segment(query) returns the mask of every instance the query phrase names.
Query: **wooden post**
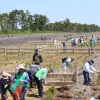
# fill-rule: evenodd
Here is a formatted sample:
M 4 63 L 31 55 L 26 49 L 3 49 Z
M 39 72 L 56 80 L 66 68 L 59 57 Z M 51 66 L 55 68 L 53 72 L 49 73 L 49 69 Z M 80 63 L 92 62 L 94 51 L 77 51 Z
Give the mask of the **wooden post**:
M 28 43 L 29 45 L 29 40 Z
M 19 53 L 21 54 L 21 46 L 19 49 Z
M 2 68 L 2 74 L 4 72 L 4 68 Z
M 73 48 L 73 54 L 75 54 L 75 48 Z
M 36 46 L 38 46 L 38 42 L 36 42 Z
M 89 49 L 89 54 L 91 54 L 91 46 Z
M 44 48 L 42 48 L 42 54 L 44 54 Z
M 48 41 L 46 41 L 47 46 L 48 45 Z
M 75 71 L 75 81 L 77 85 L 78 83 L 78 68 L 76 68 Z
M 4 52 L 6 55 L 6 47 L 4 47 Z
M 59 55 L 59 48 L 57 48 L 57 55 Z

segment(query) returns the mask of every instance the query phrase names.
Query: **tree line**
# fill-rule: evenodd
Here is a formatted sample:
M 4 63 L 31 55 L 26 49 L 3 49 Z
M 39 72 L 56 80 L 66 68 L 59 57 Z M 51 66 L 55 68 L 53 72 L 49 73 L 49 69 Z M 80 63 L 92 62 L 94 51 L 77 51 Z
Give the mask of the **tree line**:
M 65 20 L 57 22 L 52 23 L 51 24 L 49 19 L 46 15 L 42 15 L 36 14 L 32 15 L 28 10 L 24 11 L 23 10 L 19 10 L 15 9 L 8 13 L 4 13 L 0 14 L 0 33 L 8 33 L 12 31 L 17 33 L 19 32 L 23 33 L 27 31 L 31 33 L 34 32 L 38 31 L 41 32 L 45 32 L 49 31 L 52 32 L 50 31 L 55 32 L 79 32 L 77 33 L 82 32 L 96 32 L 100 31 L 100 27 L 97 25 L 93 24 L 87 25 L 89 24 L 74 23 L 70 22 L 70 19 L 66 18 Z

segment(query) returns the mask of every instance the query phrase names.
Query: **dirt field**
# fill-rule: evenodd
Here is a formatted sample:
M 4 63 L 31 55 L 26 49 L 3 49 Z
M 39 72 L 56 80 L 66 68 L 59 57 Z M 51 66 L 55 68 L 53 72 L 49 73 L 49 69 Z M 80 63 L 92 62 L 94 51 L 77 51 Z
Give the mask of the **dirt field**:
M 72 84 L 71 86 L 69 83 L 67 88 L 60 89 L 60 90 L 56 87 L 54 100 L 90 100 L 86 98 L 89 98 L 93 96 L 100 90 L 99 85 L 97 81 L 98 77 L 98 74 L 95 74 L 91 76 L 92 80 L 91 86 L 84 86 L 83 83 L 82 68 L 84 64 L 87 60 L 92 59 L 95 61 L 95 65 L 94 65 L 96 69 L 100 70 L 99 63 L 100 59 L 100 55 L 99 53 L 97 54 L 69 54 L 63 53 L 58 55 L 56 54 L 44 54 L 42 55 L 44 60 L 44 62 L 40 65 L 44 67 L 49 67 L 50 65 L 55 68 L 55 73 L 59 68 L 59 73 L 61 70 L 61 59 L 64 57 L 70 57 L 75 56 L 76 59 L 72 64 L 71 68 L 74 68 L 78 66 L 79 73 L 80 73 L 78 77 L 78 84 Z M 1 58 L 0 56 L 0 63 L 1 71 L 3 66 L 6 71 L 14 71 L 16 66 L 20 63 L 25 63 L 26 67 L 27 68 L 29 69 L 30 64 L 31 66 L 33 53 L 24 53 L 20 54 L 16 53 L 17 54 L 10 53 L 6 55 L 2 54 L 0 54 Z M 32 91 L 30 91 L 28 90 L 25 98 L 27 99 L 25 100 L 32 100 L 32 99 L 36 100 L 40 100 L 40 98 L 37 98 L 38 92 L 37 93 L 37 88 L 33 88 Z M 7 98 L 8 96 L 7 100 L 12 100 L 12 99 L 9 93 L 7 93 Z M 46 91 L 51 87 L 44 86 L 44 91 Z M 62 88 L 61 85 L 60 87 Z

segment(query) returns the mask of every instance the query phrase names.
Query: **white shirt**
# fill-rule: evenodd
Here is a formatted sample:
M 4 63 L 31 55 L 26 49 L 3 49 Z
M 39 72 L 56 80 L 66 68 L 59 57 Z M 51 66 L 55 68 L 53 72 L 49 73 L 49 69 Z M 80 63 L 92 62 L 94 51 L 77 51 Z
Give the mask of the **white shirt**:
M 78 39 L 76 37 L 74 40 L 75 45 L 76 44 L 78 44 Z
M 68 58 L 67 61 L 68 62 L 70 63 L 71 62 L 71 58 Z M 65 62 L 66 62 L 66 61 L 65 60 Z
M 88 62 L 86 63 L 85 64 L 83 70 L 87 72 L 92 72 L 90 73 L 98 72 L 91 64 L 90 66 Z
M 56 38 L 53 42 L 55 45 L 57 42 Z
M 71 58 L 69 58 L 63 63 L 62 64 L 61 66 L 63 67 L 66 67 L 66 62 L 71 63 Z

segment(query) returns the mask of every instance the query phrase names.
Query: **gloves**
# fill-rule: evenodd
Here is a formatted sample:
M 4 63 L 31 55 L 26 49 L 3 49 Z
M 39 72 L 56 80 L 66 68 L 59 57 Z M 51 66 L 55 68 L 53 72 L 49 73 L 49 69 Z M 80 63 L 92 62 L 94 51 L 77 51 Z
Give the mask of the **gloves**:
M 21 83 L 25 82 L 23 81 L 25 80 L 20 80 Z
M 3 88 L 5 88 L 9 85 L 7 84 L 3 86 L 5 87 Z
M 44 81 L 44 84 L 46 84 L 46 81 Z
M 44 77 L 43 82 L 45 85 L 46 83 L 46 79 Z
M 41 80 L 39 77 L 38 80 Z
M 15 82 L 17 80 L 15 79 L 12 81 Z

